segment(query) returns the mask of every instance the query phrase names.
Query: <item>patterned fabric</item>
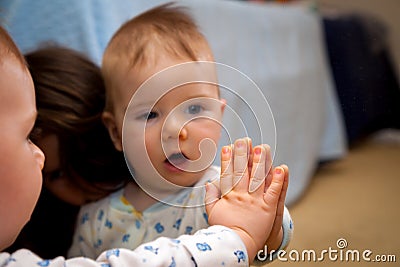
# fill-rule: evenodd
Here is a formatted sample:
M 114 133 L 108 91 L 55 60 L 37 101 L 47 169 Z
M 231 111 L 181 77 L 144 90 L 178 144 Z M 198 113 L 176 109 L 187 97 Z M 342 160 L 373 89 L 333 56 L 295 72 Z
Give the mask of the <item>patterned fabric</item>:
M 95 258 L 106 249 L 117 247 L 133 249 L 137 247 L 142 243 L 151 241 L 159 237 L 166 237 L 175 238 L 183 234 L 193 234 L 196 230 L 208 227 L 207 216 L 204 205 L 204 201 L 205 191 L 204 186 L 206 182 L 217 179 L 220 171 L 218 167 L 212 166 L 207 171 L 200 181 L 193 187 L 184 189 L 164 201 L 167 203 L 176 203 L 174 206 L 159 202 L 153 205 L 141 213 L 127 201 L 123 195 L 124 190 L 122 189 L 99 201 L 83 206 L 78 216 L 77 227 L 74 237 L 72 246 L 68 254 L 69 257 L 80 256 Z
M 153 267 L 160 266 L 185 266 L 249 266 L 246 249 L 240 238 L 231 229 L 221 226 L 212 226 L 207 229 L 199 231 L 194 235 L 189 236 L 187 235 L 181 236 L 177 239 L 161 238 L 149 243 L 143 244 L 133 251 L 125 249 L 111 249 L 102 253 L 95 261 L 91 259 L 82 257 L 69 259 L 67 260 L 62 257 L 58 257 L 52 260 L 42 259 L 28 250 L 23 249 L 17 251 L 12 254 L 6 253 L 0 253 L 0 267 L 11 266 L 16 267 L 20 266 L 27 267 L 31 266 L 66 267 L 72 267 L 76 266 L 85 267 L 149 266 Z

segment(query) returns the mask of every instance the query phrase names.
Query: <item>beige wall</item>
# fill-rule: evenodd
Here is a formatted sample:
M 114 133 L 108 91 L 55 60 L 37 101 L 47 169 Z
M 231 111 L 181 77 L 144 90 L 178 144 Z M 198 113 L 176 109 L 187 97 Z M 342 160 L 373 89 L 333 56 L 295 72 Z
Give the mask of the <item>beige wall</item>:
M 323 10 L 327 10 L 348 11 L 362 12 L 376 16 L 382 20 L 388 26 L 389 32 L 389 44 L 390 50 L 394 60 L 394 64 L 398 75 L 397 76 L 400 81 L 400 0 L 314 0 Z

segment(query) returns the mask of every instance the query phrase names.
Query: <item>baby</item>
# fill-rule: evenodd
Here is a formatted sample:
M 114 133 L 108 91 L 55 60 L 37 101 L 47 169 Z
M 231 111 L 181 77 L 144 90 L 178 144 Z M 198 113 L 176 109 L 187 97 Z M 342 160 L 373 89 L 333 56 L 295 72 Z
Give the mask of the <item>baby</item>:
M 276 168 L 270 185 L 263 183 L 252 193 L 247 192 L 249 181 L 264 179 L 266 150 L 261 146 L 254 148 L 253 159 L 250 163 L 257 167 L 243 173 L 243 179 L 224 196 L 220 196 L 218 188 L 211 184 L 207 184 L 207 199 L 212 200 L 206 207 L 211 227 L 201 230 L 190 236 L 181 236 L 175 239 L 160 238 L 152 242 L 143 244 L 133 251 L 120 248 L 114 248 L 104 252 L 95 260 L 82 257 L 65 260 L 62 256 L 53 260 L 42 259 L 25 248 L 11 254 L 6 252 L 0 252 L 0 266 L 45 266 L 52 267 L 61 266 L 100 267 L 132 266 L 216 266 L 222 264 L 229 266 L 248 266 L 257 253 L 257 248 L 266 242 L 265 233 L 267 237 L 272 232 L 281 192 L 284 188 L 285 178 L 282 168 Z M 37 116 L 33 83 L 24 59 L 7 32 L 0 26 L 0 130 L 0 200 L 0 217 L 2 221 L 0 229 L 0 251 L 13 243 L 24 224 L 29 220 L 39 195 L 42 182 L 42 170 L 44 163 L 44 153 L 28 139 Z M 243 145 L 234 150 L 226 147 L 222 156 L 222 167 L 225 171 L 224 181 L 232 184 L 236 171 L 246 169 L 249 163 Z M 229 165 L 232 160 L 236 162 L 235 166 Z M 262 172 L 252 171 L 256 169 Z
M 212 52 L 206 39 L 199 31 L 192 19 L 183 9 L 167 4 L 148 11 L 125 23 L 114 35 L 105 51 L 102 67 L 106 85 L 106 107 L 103 118 L 116 148 L 124 151 L 130 168 L 136 183 L 130 183 L 123 189 L 100 201 L 84 206 L 81 210 L 70 256 L 82 255 L 89 257 L 95 257 L 106 248 L 117 247 L 135 248 L 142 243 L 160 236 L 176 237 L 182 234 L 190 234 L 197 230 L 208 226 L 208 220 L 204 206 L 204 184 L 208 181 L 218 180 L 220 176 L 220 167 L 210 166 L 215 155 L 215 148 L 220 136 L 222 115 L 225 107 L 225 100 L 220 98 Z M 287 186 L 287 181 L 282 194 L 273 232 L 268 235 L 267 248 L 277 250 L 287 246 L 292 232 L 292 224 L 288 211 L 283 207 Z M 269 148 L 265 146 L 267 171 L 262 177 L 267 177 L 271 164 Z M 250 141 L 242 140 L 237 144 L 250 153 L 252 149 Z M 221 188 L 223 194 L 228 193 L 234 184 Z M 249 184 L 251 191 L 256 189 L 259 181 Z M 283 166 L 286 178 L 288 174 L 287 166 Z M 237 181 L 241 178 L 239 172 Z

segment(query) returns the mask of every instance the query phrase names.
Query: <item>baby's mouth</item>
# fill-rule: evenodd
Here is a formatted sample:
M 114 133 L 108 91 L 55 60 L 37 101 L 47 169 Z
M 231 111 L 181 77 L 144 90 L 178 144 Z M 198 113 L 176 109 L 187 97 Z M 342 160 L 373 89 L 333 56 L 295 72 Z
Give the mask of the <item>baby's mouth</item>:
M 171 164 L 171 165 L 179 167 L 180 166 L 184 164 L 189 160 L 184 154 L 179 152 L 180 153 L 175 153 L 169 156 L 165 161 L 165 163 Z

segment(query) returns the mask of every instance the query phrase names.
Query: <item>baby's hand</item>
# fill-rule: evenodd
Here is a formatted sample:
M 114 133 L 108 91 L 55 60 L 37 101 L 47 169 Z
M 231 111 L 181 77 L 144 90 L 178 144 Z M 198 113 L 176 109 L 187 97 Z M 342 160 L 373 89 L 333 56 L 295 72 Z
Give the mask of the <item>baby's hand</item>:
M 272 174 L 272 178 L 268 187 L 266 185 L 266 173 L 268 173 L 270 166 L 268 163 L 269 150 L 265 145 L 256 146 L 250 153 L 250 158 L 247 150 L 251 147 L 245 139 L 240 139 L 235 142 L 234 147 L 226 146 L 222 148 L 221 161 L 221 172 L 220 187 L 221 191 L 213 184 L 207 184 L 206 205 L 206 209 L 210 225 L 224 225 L 234 230 L 242 239 L 247 249 L 250 262 L 254 259 L 257 251 L 263 247 L 267 240 L 273 228 L 280 198 L 285 178 L 284 173 L 284 169 L 280 167 L 275 168 Z M 251 174 L 249 174 L 249 167 L 251 167 Z M 261 185 L 254 187 L 254 183 Z M 248 190 L 251 183 L 252 190 Z M 223 192 L 222 197 L 220 192 Z

